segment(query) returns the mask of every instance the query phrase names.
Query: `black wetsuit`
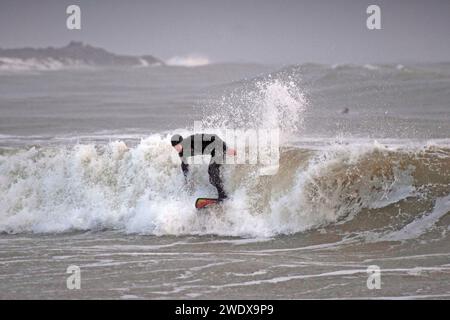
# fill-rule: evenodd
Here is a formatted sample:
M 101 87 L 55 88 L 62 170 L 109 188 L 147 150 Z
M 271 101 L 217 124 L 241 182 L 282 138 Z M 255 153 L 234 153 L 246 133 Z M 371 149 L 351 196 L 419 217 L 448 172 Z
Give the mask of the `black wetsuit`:
M 184 175 L 187 176 L 189 166 L 187 162 L 188 157 L 199 155 L 211 155 L 211 160 L 208 167 L 209 181 L 218 191 L 218 198 L 221 200 L 228 198 L 224 190 L 220 172 L 221 164 L 225 164 L 225 158 L 227 147 L 224 141 L 220 139 L 217 135 L 211 134 L 196 134 L 186 137 L 181 143 L 183 148 L 179 155 L 182 161 L 181 166 Z

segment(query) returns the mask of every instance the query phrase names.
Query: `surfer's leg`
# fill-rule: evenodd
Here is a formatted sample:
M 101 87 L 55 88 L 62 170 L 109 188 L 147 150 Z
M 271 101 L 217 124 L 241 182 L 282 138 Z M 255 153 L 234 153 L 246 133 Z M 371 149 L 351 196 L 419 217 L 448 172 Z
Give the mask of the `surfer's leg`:
M 222 165 L 215 163 L 210 163 L 209 167 L 208 168 L 209 180 L 212 185 L 216 188 L 218 192 L 218 196 L 219 200 L 222 200 L 227 198 L 227 196 L 224 190 L 223 185 L 223 184 L 220 173 L 220 166 Z

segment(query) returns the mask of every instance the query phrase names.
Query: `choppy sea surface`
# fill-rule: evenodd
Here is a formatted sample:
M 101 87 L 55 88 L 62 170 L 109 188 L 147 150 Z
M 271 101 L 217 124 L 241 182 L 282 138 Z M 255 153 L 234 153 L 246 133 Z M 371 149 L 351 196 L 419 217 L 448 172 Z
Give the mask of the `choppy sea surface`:
M 344 298 L 449 299 L 450 293 L 450 63 L 429 64 L 355 65 L 309 65 L 271 66 L 252 64 L 222 64 L 194 67 L 90 68 L 51 70 L 2 70 L 0 77 L 0 299 L 104 299 L 185 299 L 252 299 Z M 195 120 L 207 128 L 238 129 L 279 128 L 281 132 L 278 167 L 272 175 L 262 175 L 260 166 L 253 164 L 226 165 L 223 170 L 226 189 L 231 197 L 223 205 L 199 211 L 193 207 L 196 197 L 216 195 L 208 180 L 206 163 L 192 166 L 190 190 L 186 189 L 184 179 L 169 142 L 172 133 L 193 133 Z M 78 266 L 81 271 L 81 290 L 68 290 L 68 266 Z M 373 289 L 373 272 L 380 269 L 379 288 Z

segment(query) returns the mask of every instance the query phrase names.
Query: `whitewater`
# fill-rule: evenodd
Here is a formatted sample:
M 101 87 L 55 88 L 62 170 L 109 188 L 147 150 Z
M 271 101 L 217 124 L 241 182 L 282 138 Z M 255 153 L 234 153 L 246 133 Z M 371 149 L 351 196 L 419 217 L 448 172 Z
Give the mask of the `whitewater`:
M 37 298 L 42 297 L 138 299 L 145 298 L 337 298 L 448 298 L 450 275 L 449 229 L 450 195 L 450 64 L 408 65 L 317 65 L 271 66 L 252 64 L 197 64 L 186 67 L 174 62 L 167 66 L 131 68 L 7 69 L 0 72 L 0 257 L 0 298 Z M 215 189 L 208 183 L 207 164 L 192 165 L 188 188 L 169 140 L 173 133 L 193 134 L 193 121 L 200 121 L 205 128 L 228 129 L 280 128 L 280 161 L 272 174 L 261 174 L 261 165 L 224 165 L 225 188 L 231 198 L 222 205 L 199 212 L 193 207 L 196 197 L 215 196 Z M 65 272 L 68 265 L 79 265 L 87 279 L 83 281 L 84 293 L 65 290 Z M 378 265 L 382 271 L 382 290 L 371 290 L 366 286 L 367 267 Z

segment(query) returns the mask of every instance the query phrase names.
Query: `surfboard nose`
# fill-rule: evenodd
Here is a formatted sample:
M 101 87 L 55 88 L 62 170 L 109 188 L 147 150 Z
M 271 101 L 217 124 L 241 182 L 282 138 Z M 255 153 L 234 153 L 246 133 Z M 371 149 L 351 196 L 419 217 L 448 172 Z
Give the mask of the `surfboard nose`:
M 195 207 L 198 209 L 200 209 L 210 205 L 218 203 L 218 199 L 214 198 L 198 198 L 195 203 Z

